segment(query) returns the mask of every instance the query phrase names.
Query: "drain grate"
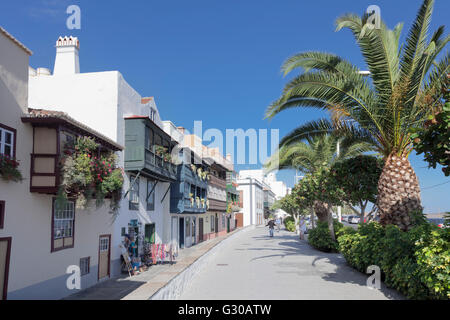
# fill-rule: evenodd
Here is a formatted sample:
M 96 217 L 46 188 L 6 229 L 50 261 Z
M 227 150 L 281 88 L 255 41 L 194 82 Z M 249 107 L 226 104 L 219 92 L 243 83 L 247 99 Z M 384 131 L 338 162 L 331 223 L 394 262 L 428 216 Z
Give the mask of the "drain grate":
M 228 264 L 217 264 L 217 266 L 228 266 Z

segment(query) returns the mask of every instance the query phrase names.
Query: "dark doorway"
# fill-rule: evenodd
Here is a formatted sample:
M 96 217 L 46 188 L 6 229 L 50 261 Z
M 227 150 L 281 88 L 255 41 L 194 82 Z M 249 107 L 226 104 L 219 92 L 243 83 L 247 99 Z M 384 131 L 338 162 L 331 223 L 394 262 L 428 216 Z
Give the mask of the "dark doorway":
M 203 218 L 199 218 L 199 242 L 200 242 L 204 241 L 203 236 Z
M 184 248 L 184 218 L 180 218 L 179 225 L 179 244 L 180 248 Z
M 146 224 L 145 227 L 145 241 L 150 244 L 155 244 L 155 224 L 153 223 L 151 224 Z
M 215 232 L 217 235 L 218 231 L 219 224 L 218 221 L 218 216 L 216 212 L 215 217 Z

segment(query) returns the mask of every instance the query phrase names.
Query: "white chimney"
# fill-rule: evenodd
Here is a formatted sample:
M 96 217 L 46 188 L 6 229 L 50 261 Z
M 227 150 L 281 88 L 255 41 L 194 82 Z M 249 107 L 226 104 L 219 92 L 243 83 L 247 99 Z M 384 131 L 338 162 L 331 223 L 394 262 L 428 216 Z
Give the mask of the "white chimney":
M 79 42 L 77 37 L 60 37 L 56 42 L 56 55 L 53 75 L 63 75 L 80 73 L 79 60 Z

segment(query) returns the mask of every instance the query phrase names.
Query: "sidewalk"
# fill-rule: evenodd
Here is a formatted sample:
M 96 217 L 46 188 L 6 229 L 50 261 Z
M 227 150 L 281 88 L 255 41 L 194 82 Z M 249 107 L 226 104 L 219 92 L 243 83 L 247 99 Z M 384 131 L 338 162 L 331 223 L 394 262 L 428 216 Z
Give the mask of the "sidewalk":
M 198 244 L 189 248 L 179 250 L 179 255 L 177 260 L 172 266 L 170 263 L 153 265 L 146 271 L 140 274 L 130 277 L 126 274 L 102 282 L 96 285 L 64 298 L 66 300 L 147 300 L 159 290 L 170 282 L 174 278 L 216 245 L 233 234 L 243 229 L 239 228 L 225 235 Z

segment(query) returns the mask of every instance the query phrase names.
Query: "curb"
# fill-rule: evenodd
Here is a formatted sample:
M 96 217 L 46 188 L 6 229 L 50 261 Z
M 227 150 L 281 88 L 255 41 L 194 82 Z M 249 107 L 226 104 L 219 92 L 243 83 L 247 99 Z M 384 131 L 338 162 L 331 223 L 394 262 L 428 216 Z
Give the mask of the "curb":
M 165 286 L 161 288 L 154 294 L 148 300 L 176 300 L 182 293 L 189 283 L 202 268 L 205 265 L 211 260 L 219 250 L 222 245 L 240 233 L 252 230 L 256 228 L 255 224 L 243 228 L 231 235 L 225 239 L 219 242 L 207 252 L 202 255 L 189 266 L 182 271 L 168 282 Z

